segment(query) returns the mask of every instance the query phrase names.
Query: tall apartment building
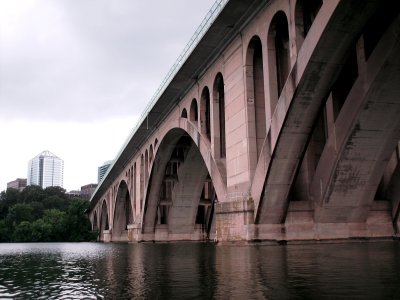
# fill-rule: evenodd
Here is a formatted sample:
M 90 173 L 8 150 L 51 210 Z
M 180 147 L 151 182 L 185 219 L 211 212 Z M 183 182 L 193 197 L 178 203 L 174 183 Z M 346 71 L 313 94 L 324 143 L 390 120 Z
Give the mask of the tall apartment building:
M 112 161 L 106 161 L 102 166 L 98 167 L 98 183 L 100 183 L 100 182 L 106 173 L 108 169 L 112 163 Z
M 63 187 L 63 174 L 64 164 L 63 160 L 58 157 L 49 151 L 43 151 L 35 157 L 29 161 L 28 168 L 28 185 L 36 185 L 40 186 L 44 188 L 51 186 L 56 186 Z

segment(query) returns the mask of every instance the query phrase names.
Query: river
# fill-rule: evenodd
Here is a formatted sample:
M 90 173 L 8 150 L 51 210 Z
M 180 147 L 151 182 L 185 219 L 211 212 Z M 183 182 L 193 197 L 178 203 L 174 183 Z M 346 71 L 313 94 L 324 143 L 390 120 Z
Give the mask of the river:
M 260 245 L 218 245 L 207 243 L 182 242 L 178 243 L 104 244 L 100 243 L 50 243 L 0 244 L 0 299 L 400 299 L 400 243 L 396 241 L 361 242 L 318 244 L 305 244 L 278 246 Z

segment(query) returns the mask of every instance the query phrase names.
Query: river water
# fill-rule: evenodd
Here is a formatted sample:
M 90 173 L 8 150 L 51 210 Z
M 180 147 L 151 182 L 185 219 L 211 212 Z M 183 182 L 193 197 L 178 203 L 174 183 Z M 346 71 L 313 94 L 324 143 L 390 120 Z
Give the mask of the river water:
M 122 244 L 74 243 L 0 244 L 0 299 L 400 299 L 400 242 L 391 241 L 363 242 L 275 246 L 259 245 L 218 245 L 207 243 L 158 243 Z

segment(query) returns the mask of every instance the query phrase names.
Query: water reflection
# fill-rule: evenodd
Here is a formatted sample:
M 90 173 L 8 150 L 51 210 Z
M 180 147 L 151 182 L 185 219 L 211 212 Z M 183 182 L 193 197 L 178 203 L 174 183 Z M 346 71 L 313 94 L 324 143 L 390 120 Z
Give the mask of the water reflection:
M 94 243 L 72 244 L 0 244 L 0 298 L 19 299 L 327 299 L 350 298 L 367 299 L 398 298 L 400 294 L 400 247 L 398 242 L 367 242 L 363 243 L 275 246 L 218 246 L 204 243 L 124 244 L 102 244 Z

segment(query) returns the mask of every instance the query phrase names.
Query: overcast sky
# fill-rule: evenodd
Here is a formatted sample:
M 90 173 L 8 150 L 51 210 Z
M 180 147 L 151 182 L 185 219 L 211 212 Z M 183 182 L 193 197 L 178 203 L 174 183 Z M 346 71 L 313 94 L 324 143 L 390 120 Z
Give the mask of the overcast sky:
M 114 159 L 136 123 L 140 115 L 167 73 L 213 4 L 215 0 L 62 0 L 0 0 L 0 191 L 6 190 L 6 183 L 17 178 L 26 178 L 29 160 L 44 150 L 49 150 L 64 160 L 64 188 L 68 191 L 89 183 L 97 183 L 97 167 L 107 160 Z

